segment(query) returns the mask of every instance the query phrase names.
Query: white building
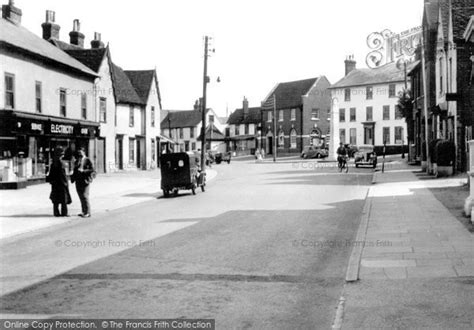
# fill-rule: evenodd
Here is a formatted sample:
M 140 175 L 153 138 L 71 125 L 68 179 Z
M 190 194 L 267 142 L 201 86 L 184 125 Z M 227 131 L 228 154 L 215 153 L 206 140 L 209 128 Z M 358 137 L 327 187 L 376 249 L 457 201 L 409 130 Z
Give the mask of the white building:
M 401 153 L 402 147 L 407 141 L 406 123 L 398 107 L 398 95 L 405 87 L 404 70 L 399 70 L 394 62 L 375 69 L 356 69 L 356 63 L 353 58 L 347 58 L 346 63 L 346 76 L 331 86 L 331 96 L 333 101 L 332 122 L 331 139 L 336 146 L 339 142 L 356 146 L 365 145 L 374 145 L 379 154 L 385 143 L 387 147 L 387 153 Z

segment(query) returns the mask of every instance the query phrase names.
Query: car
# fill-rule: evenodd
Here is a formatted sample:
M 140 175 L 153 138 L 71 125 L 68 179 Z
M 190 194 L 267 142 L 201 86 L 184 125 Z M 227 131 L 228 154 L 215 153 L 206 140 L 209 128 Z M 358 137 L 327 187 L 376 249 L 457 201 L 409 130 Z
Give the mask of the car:
M 374 168 L 376 168 L 377 164 L 377 156 L 374 150 L 374 146 L 370 145 L 365 145 L 358 147 L 357 153 L 356 151 L 354 155 L 355 165 L 356 167 L 363 166 L 370 166 Z
M 231 158 L 231 152 L 227 152 L 221 153 L 223 152 L 216 152 L 214 156 L 216 164 L 220 164 L 223 161 L 228 163 L 229 164 L 230 164 Z
M 314 146 L 310 145 L 305 147 L 304 148 L 301 154 L 301 158 L 307 159 L 308 158 L 324 158 L 328 156 L 328 150 L 322 147 L 318 146 Z
M 347 156 L 348 154 L 349 158 L 354 158 L 355 153 L 359 150 L 358 149 L 357 146 L 347 144 L 343 147 L 345 147 L 347 151 Z

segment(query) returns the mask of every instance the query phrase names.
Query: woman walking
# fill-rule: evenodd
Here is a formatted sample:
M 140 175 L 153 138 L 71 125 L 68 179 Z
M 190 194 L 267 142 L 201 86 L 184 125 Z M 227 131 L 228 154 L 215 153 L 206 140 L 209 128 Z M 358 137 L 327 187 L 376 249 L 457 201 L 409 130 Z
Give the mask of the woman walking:
M 72 200 L 69 191 L 69 187 L 65 169 L 62 159 L 64 155 L 63 148 L 57 147 L 54 151 L 53 161 L 50 168 L 48 175 L 45 180 L 51 184 L 51 191 L 50 198 L 53 204 L 53 208 L 54 216 L 59 217 L 59 216 L 68 217 L 68 211 L 67 204 L 71 204 Z

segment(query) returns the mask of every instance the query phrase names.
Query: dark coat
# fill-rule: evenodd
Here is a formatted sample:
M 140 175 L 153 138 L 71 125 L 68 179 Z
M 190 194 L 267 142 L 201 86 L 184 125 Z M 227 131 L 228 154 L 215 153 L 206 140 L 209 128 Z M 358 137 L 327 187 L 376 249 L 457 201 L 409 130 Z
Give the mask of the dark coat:
M 93 181 L 96 172 L 90 159 L 86 157 L 82 158 L 76 160 L 72 176 L 71 177 L 71 182 L 77 185 L 82 186 L 89 185 Z M 82 171 L 78 170 L 82 167 Z
M 63 163 L 59 160 L 55 160 L 52 164 L 48 175 L 45 180 L 50 183 L 52 188 L 50 198 L 53 203 L 62 203 L 71 204 L 72 200 L 69 191 L 68 181 Z

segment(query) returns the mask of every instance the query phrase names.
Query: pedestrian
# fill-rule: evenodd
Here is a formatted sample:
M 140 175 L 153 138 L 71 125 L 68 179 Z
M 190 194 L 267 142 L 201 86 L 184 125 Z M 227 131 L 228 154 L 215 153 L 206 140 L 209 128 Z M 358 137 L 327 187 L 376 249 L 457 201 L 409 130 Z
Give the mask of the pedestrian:
M 55 217 L 63 216 L 64 217 L 69 217 L 67 205 L 72 203 L 71 197 L 69 191 L 68 179 L 66 173 L 65 167 L 63 162 L 64 152 L 61 147 L 57 147 L 54 151 L 53 161 L 50 168 L 49 172 L 46 178 L 46 181 L 51 184 L 51 191 L 50 198 L 53 204 L 53 212 Z M 58 209 L 60 205 L 61 209 Z
M 81 204 L 82 213 L 78 214 L 80 216 L 86 218 L 90 217 L 91 213 L 89 197 L 90 185 L 95 175 L 95 171 L 92 163 L 90 159 L 86 157 L 84 149 L 80 148 L 76 153 L 76 157 L 74 169 L 71 179 L 71 182 L 75 182 L 76 188 L 77 193 L 80 200 Z

